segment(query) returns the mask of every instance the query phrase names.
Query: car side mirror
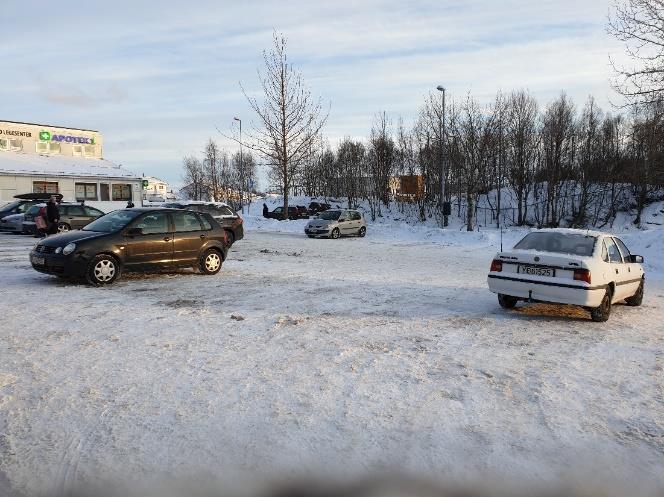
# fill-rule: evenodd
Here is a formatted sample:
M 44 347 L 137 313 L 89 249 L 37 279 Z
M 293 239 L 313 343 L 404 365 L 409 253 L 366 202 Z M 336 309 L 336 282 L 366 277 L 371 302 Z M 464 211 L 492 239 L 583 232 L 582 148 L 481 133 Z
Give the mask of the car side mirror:
M 138 227 L 135 227 L 128 229 L 126 233 L 127 236 L 134 236 L 143 235 L 143 228 Z
M 644 260 L 643 256 L 637 255 L 631 255 L 630 258 L 630 262 L 634 263 L 638 263 L 640 264 L 644 262 Z

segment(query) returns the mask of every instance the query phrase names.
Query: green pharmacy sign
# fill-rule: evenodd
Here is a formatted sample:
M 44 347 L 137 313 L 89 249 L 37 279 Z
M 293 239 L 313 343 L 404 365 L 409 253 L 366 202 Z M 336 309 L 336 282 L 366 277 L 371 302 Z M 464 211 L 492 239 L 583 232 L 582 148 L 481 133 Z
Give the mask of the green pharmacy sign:
M 149 185 L 149 181 L 147 180 L 142 180 L 142 186 L 143 188 L 147 188 Z
M 49 141 L 62 142 L 84 144 L 95 144 L 94 138 L 83 137 L 70 135 L 52 134 L 48 131 L 41 130 L 39 134 L 40 141 Z

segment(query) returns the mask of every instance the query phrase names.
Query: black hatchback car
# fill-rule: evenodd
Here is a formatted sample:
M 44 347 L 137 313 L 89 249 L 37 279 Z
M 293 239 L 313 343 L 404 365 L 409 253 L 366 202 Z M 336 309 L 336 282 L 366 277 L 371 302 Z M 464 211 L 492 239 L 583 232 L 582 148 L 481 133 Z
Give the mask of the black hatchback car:
M 156 208 L 134 208 L 114 211 L 101 217 L 81 230 L 50 236 L 38 243 L 30 253 L 30 260 L 34 270 L 63 277 L 83 279 L 94 285 L 106 285 L 116 280 L 123 271 L 146 271 L 168 269 L 178 267 L 193 267 L 202 273 L 212 275 L 218 273 L 226 257 L 228 244 L 226 232 L 210 215 L 183 210 Z

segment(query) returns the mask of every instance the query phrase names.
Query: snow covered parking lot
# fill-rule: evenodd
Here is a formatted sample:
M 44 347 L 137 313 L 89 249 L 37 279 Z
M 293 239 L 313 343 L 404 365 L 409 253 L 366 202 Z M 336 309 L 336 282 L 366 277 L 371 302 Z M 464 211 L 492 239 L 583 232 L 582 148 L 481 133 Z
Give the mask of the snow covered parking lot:
M 468 243 L 400 241 L 370 232 L 366 239 L 308 240 L 300 233 L 278 233 L 253 230 L 232 249 L 221 273 L 213 278 L 185 272 L 144 276 L 126 276 L 111 288 L 94 288 L 65 282 L 32 271 L 26 255 L 34 239 L 9 235 L 0 237 L 1 324 L 0 339 L 0 490 L 4 479 L 20 490 L 64 490 L 102 475 L 130 478 L 150 474 L 212 473 L 234 469 L 264 472 L 326 468 L 353 471 L 394 465 L 420 473 L 451 477 L 490 472 L 547 481 L 574 472 L 664 483 L 664 280 L 649 277 L 643 308 L 616 306 L 608 323 L 592 323 L 585 312 L 572 308 L 533 304 L 504 312 L 486 286 L 486 273 L 495 250 L 495 239 L 468 234 Z

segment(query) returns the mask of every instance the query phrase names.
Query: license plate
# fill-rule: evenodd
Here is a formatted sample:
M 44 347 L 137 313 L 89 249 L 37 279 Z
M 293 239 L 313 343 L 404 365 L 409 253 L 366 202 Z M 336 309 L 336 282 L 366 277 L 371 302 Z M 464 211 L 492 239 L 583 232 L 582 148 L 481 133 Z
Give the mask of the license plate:
M 45 263 L 45 259 L 44 257 L 34 256 L 32 258 L 32 262 L 37 265 L 44 265 Z
M 555 277 L 555 269 L 519 265 L 517 272 L 521 274 L 525 274 L 532 275 L 550 277 Z

